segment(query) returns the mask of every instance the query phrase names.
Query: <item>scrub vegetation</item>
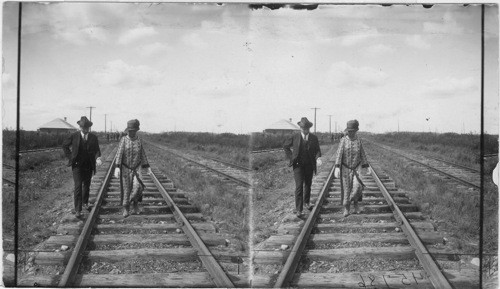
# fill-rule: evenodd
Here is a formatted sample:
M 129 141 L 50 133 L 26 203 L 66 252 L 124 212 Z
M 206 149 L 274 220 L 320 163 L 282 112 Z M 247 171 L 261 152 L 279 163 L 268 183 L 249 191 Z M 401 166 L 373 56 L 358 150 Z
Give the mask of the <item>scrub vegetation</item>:
M 442 134 L 430 133 L 401 132 L 399 133 L 372 134 L 365 134 L 366 137 L 380 143 L 392 146 L 399 149 L 412 150 L 416 152 L 450 161 L 455 163 L 473 168 L 479 169 L 480 165 L 480 136 L 476 134 L 466 134 L 446 133 Z M 498 153 L 498 135 L 490 135 L 486 134 L 484 137 L 484 154 L 493 154 Z

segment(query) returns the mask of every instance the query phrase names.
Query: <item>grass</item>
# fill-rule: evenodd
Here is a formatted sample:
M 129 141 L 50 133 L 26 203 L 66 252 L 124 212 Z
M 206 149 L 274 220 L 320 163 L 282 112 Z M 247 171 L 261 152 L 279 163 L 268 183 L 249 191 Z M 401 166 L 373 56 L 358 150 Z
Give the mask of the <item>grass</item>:
M 285 140 L 290 135 L 286 135 L 263 133 L 253 133 L 250 135 L 241 135 L 226 133 L 221 134 L 185 132 L 169 132 L 171 133 L 151 134 L 143 134 L 142 137 L 148 140 L 162 144 L 171 147 L 200 153 L 236 164 L 247 166 L 250 164 L 249 155 L 249 150 L 258 150 L 276 148 L 281 148 Z M 319 133 L 317 135 L 321 144 L 327 144 L 331 143 L 329 134 Z
M 371 134 L 365 136 L 369 139 L 401 149 L 410 150 L 439 158 L 473 168 L 479 169 L 480 165 L 480 135 L 468 134 L 444 133 L 445 134 L 429 133 L 401 132 L 399 133 Z M 498 135 L 484 135 L 485 154 L 489 154 L 498 153 Z
M 240 251 L 246 251 L 249 231 L 248 222 L 248 195 L 247 190 L 236 190 L 235 185 L 222 182 L 220 179 L 208 176 L 197 169 L 191 167 L 179 159 L 163 152 L 159 149 L 154 147 L 146 147 L 146 152 L 150 160 L 155 160 L 156 164 L 174 183 L 176 187 L 184 191 L 188 194 L 190 203 L 197 206 L 205 216 L 210 216 L 216 223 L 220 229 L 234 236 L 236 241 L 235 248 Z
M 196 133 L 177 132 L 173 133 L 151 134 L 144 134 L 140 136 L 147 140 L 171 147 L 188 151 L 199 153 L 203 155 L 212 157 L 243 166 L 248 166 L 249 161 L 248 156 L 248 136 L 244 135 L 224 134 L 217 135 L 209 133 Z
M 412 202 L 420 206 L 424 214 L 428 215 L 437 222 L 439 229 L 450 233 L 455 242 L 456 249 L 465 253 L 477 253 L 479 236 L 479 194 L 471 191 L 457 190 L 457 185 L 452 182 L 443 182 L 442 179 L 425 173 L 418 167 L 409 166 L 408 162 L 377 147 L 366 144 L 366 149 L 374 159 L 378 160 L 380 164 L 395 181 L 400 189 L 411 192 Z M 497 221 L 498 199 L 495 190 L 493 190 L 494 184 L 488 184 L 485 191 L 485 212 L 490 212 L 484 217 L 485 231 L 485 252 L 497 252 Z

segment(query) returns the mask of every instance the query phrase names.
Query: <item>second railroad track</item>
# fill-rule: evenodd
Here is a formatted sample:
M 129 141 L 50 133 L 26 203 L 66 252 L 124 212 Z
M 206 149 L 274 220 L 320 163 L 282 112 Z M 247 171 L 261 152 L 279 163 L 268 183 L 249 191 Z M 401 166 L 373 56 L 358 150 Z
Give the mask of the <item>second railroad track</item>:
M 156 143 L 148 142 L 149 145 L 153 146 L 195 165 L 200 167 L 203 169 L 216 174 L 224 180 L 227 181 L 239 184 L 240 186 L 247 187 L 251 187 L 251 170 L 250 168 L 234 164 L 211 157 L 190 154 Z

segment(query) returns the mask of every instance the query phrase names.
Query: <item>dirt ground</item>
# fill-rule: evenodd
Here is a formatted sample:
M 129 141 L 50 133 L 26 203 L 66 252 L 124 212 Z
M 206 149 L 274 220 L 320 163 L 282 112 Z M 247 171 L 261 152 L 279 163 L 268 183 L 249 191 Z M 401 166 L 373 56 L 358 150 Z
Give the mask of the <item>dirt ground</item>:
M 36 245 L 56 233 L 56 229 L 60 223 L 63 216 L 71 212 L 73 208 L 73 182 L 71 168 L 67 167 L 67 160 L 61 156 L 50 162 L 19 172 L 20 185 L 19 194 L 19 221 L 18 228 L 20 257 L 22 258 L 24 251 L 28 251 Z M 104 157 L 112 150 L 114 144 L 105 144 L 101 146 L 101 151 Z M 62 152 L 51 152 L 51 154 L 59 154 Z
M 291 214 L 294 208 L 294 199 L 293 194 L 295 187 L 292 170 L 288 165 L 284 152 L 256 154 L 252 160 L 252 168 L 256 169 L 254 176 L 253 203 L 253 226 L 254 230 L 253 239 L 253 244 L 258 244 L 277 232 L 278 227 L 285 216 Z M 336 151 L 337 143 L 334 146 L 328 145 L 321 146 L 323 164 L 333 157 Z M 325 165 L 319 168 L 318 172 L 325 170 Z

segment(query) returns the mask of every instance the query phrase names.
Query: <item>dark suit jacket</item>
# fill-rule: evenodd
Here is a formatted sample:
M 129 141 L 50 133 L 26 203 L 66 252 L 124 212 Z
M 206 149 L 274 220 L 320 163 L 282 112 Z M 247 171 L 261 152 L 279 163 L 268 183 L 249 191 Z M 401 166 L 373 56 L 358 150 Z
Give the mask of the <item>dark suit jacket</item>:
M 289 160 L 289 166 L 293 166 L 294 164 L 298 164 L 299 149 L 300 143 L 302 137 L 301 133 L 295 133 L 287 139 L 284 143 L 283 148 L 287 157 Z M 313 134 L 309 133 L 308 139 L 309 143 L 309 152 L 313 158 L 313 162 L 314 172 L 316 172 L 316 158 L 321 157 L 321 153 L 318 138 Z M 293 147 L 293 152 L 292 150 Z
M 68 162 L 67 166 L 74 166 L 78 155 L 78 149 L 81 141 L 83 141 L 80 130 L 79 132 L 72 133 L 63 143 L 62 147 L 67 158 L 68 158 Z M 91 158 L 91 162 L 92 170 L 95 174 L 96 168 L 96 164 L 95 160 L 102 155 L 101 154 L 99 146 L 97 136 L 89 132 L 87 139 L 87 147 Z

